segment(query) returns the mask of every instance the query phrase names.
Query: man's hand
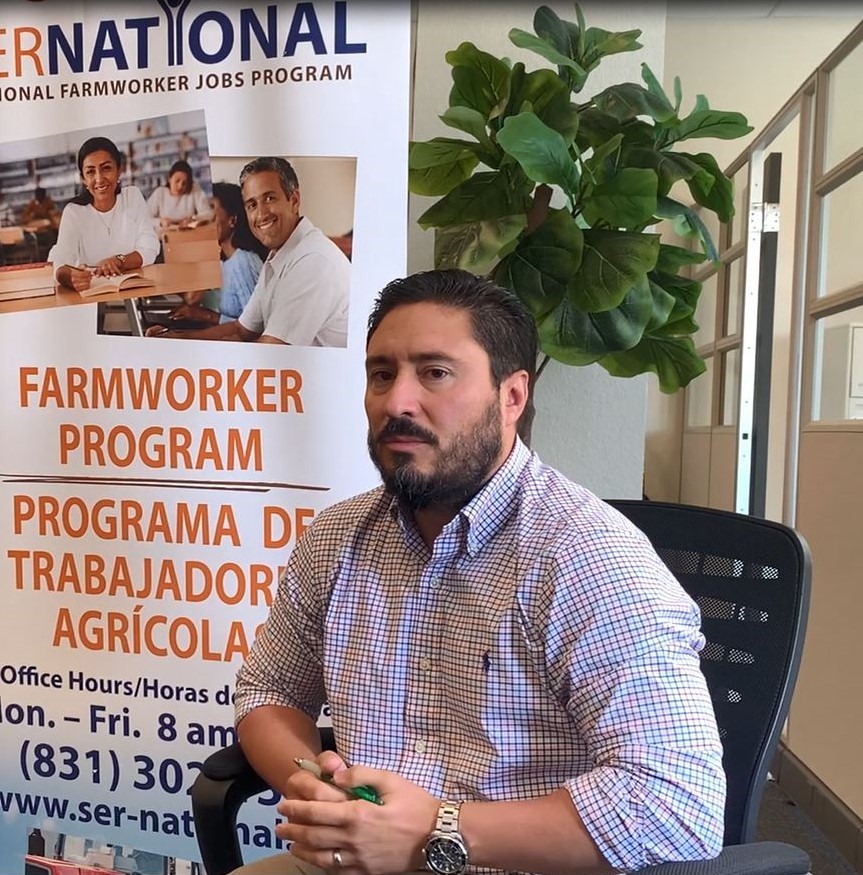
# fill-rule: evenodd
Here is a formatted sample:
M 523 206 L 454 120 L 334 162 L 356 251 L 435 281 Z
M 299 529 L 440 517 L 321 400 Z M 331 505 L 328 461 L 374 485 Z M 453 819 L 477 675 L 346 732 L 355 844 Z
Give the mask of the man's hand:
M 391 875 L 422 869 L 424 865 L 422 849 L 428 836 L 434 829 L 440 801 L 416 785 L 394 773 L 357 766 L 348 769 L 336 754 L 325 752 L 318 759 L 318 763 L 333 774 L 333 781 L 340 787 L 367 785 L 375 788 L 384 804 L 380 805 L 362 800 L 354 800 L 307 772 L 300 771 L 289 777 L 284 798 L 276 809 L 289 821 L 275 828 L 278 836 L 292 842 L 291 854 L 334 873 L 340 870 L 359 872 L 365 875 Z M 341 860 L 340 867 L 333 852 L 338 850 Z

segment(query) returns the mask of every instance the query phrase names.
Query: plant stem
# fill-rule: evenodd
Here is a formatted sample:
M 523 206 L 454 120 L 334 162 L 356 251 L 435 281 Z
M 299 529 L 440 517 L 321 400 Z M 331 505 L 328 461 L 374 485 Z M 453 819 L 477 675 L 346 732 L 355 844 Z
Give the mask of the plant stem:
M 550 356 L 544 355 L 542 360 L 536 372 L 535 380 L 538 380 L 550 360 Z
M 526 235 L 532 233 L 544 222 L 548 215 L 549 205 L 553 192 L 551 187 L 543 183 L 538 186 L 535 193 L 533 203 L 527 213 L 527 226 L 525 232 Z

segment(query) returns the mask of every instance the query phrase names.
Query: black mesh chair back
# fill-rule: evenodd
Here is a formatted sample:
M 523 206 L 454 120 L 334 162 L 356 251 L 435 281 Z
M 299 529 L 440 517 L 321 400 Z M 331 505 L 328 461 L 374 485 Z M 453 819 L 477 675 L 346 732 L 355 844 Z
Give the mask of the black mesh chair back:
M 645 533 L 664 562 L 700 607 L 706 644 L 701 653 L 701 666 L 709 687 L 724 749 L 724 763 L 728 786 L 725 827 L 725 846 L 754 840 L 761 795 L 787 713 L 798 672 L 808 610 L 811 566 L 807 545 L 795 531 L 783 525 L 758 518 L 711 509 L 649 501 L 615 500 L 609 502 Z

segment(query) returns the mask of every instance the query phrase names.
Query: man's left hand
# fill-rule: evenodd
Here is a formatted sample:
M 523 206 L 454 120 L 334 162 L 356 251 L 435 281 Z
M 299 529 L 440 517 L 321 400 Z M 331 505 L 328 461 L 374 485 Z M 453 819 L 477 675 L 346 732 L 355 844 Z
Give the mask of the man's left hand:
M 341 870 L 371 875 L 394 875 L 424 868 L 422 849 L 428 836 L 434 829 L 440 800 L 395 773 L 356 766 L 351 768 L 335 770 L 334 780 L 340 787 L 373 786 L 384 804 L 379 805 L 363 800 L 334 800 L 334 788 L 307 773 L 297 773 L 289 780 L 286 796 L 276 808 L 289 821 L 276 827 L 278 837 L 293 842 L 291 854 L 334 874 Z

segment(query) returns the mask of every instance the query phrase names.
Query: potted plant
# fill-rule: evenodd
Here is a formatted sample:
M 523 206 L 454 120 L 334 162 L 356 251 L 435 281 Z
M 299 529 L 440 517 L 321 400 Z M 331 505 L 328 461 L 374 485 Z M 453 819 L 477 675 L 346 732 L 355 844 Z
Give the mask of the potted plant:
M 706 369 L 692 342 L 700 284 L 681 274 L 687 266 L 718 257 L 710 234 L 696 211 L 671 194 L 677 184 L 687 187 L 691 200 L 727 223 L 734 214 L 732 184 L 710 153 L 681 151 L 680 144 L 698 138 L 734 139 L 752 130 L 743 114 L 712 109 L 702 94 L 684 116 L 680 83 L 676 78 L 672 100 L 645 63 L 641 65 L 643 84 L 626 81 L 579 102 L 577 98 L 604 56 L 640 49 L 640 29 L 617 33 L 586 25 L 578 4 L 576 22 L 563 20 L 546 5 L 536 9 L 533 33 L 513 28 L 508 35 L 514 45 L 535 52 L 552 65 L 529 71 L 524 64 L 489 54 L 468 41 L 446 54 L 453 80 L 448 109 L 439 118 L 466 137 L 439 137 L 409 144 L 409 187 L 414 194 L 440 197 L 417 220 L 422 227 L 435 229 L 435 266 L 458 267 L 488 276 L 517 293 L 535 316 L 543 357 L 539 373 L 550 358 L 572 365 L 599 364 L 616 377 L 655 371 L 663 392 L 674 392 Z M 691 249 L 662 242 L 655 228 L 662 219 L 673 220 L 676 232 L 697 242 Z

